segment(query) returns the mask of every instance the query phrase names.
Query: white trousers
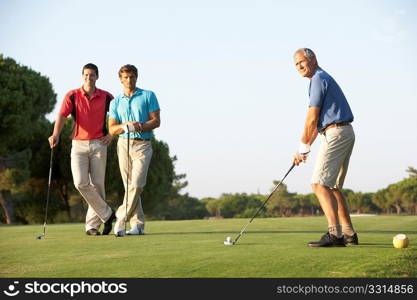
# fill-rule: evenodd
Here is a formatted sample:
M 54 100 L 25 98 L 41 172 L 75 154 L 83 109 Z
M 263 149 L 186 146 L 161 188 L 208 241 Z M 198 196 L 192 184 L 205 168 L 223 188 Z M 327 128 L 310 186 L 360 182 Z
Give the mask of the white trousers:
M 77 189 L 88 204 L 88 210 L 86 216 L 85 230 L 87 231 L 94 228 L 98 230 L 101 224 L 105 222 L 111 215 L 112 211 L 110 207 L 106 202 L 105 189 L 105 177 L 107 153 L 107 146 L 103 145 L 98 139 L 94 140 L 72 140 L 71 159 L 71 168 L 73 176 L 74 184 Z

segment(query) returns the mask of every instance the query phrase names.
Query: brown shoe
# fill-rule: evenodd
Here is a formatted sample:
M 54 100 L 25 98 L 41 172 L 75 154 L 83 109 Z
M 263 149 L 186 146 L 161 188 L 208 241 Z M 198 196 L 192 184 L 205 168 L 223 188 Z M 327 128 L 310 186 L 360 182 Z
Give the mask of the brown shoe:
M 101 235 L 100 234 L 100 233 L 97 229 L 91 228 L 93 229 L 88 229 L 90 230 L 86 231 L 86 235 L 97 236 Z
M 327 233 L 323 235 L 319 241 L 309 242 L 308 245 L 310 247 L 345 247 L 344 239 L 343 237 L 339 238 L 338 238 L 334 235 L 327 232 Z
M 344 243 L 347 245 L 359 245 L 357 233 L 355 233 L 351 236 L 345 234 L 344 237 Z

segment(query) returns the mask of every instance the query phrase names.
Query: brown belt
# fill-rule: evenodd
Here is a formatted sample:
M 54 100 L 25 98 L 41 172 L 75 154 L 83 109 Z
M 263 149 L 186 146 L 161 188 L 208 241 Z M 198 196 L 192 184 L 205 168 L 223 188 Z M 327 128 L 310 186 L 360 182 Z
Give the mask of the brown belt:
M 130 140 L 141 141 L 149 141 L 152 139 L 145 139 L 137 138 L 133 138 Z
M 320 131 L 321 135 L 322 134 L 328 130 L 329 129 L 334 127 L 338 127 L 350 125 L 350 122 L 343 122 L 339 123 L 334 123 L 329 125 Z

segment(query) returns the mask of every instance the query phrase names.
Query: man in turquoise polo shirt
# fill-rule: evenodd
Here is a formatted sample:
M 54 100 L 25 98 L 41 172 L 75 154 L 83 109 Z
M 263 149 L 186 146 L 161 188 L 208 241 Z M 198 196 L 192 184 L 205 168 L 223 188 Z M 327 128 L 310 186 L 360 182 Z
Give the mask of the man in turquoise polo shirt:
M 118 134 L 120 135 L 117 146 L 117 150 L 120 169 L 125 188 L 128 181 L 128 193 L 125 192 L 123 203 L 118 209 L 116 213 L 116 223 L 114 227 L 114 233 L 116 237 L 121 237 L 126 234 L 131 235 L 140 235 L 144 234 L 144 227 L 145 219 L 140 196 L 146 183 L 147 174 L 152 154 L 151 138 L 154 136 L 152 130 L 160 126 L 160 110 L 157 98 L 153 92 L 136 87 L 138 72 L 136 67 L 132 65 L 125 65 L 120 68 L 119 73 L 119 78 L 123 86 L 123 93 L 115 98 L 110 104 L 109 115 L 109 130 L 112 135 Z M 131 229 L 125 232 L 125 224 L 126 210 L 127 212 L 127 219 L 130 224 Z M 127 150 L 127 132 L 131 133 L 130 134 L 129 154 Z

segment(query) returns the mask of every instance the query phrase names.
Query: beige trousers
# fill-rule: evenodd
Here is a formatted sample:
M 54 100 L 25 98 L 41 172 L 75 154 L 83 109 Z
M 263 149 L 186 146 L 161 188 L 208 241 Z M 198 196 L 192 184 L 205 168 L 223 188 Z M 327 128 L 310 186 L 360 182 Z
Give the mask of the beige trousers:
M 127 219 L 130 224 L 131 228 L 136 226 L 144 229 L 145 218 L 141 202 L 141 194 L 146 183 L 147 174 L 153 152 L 152 149 L 151 141 L 140 141 L 131 139 L 129 149 L 129 158 L 127 152 L 127 139 L 119 137 L 117 147 L 117 152 L 119 161 L 119 165 L 125 189 L 125 194 L 123 202 L 119 207 L 116 213 L 116 217 L 121 227 L 125 225 L 126 209 L 127 211 Z M 128 182 L 128 199 L 126 199 L 126 182 Z M 127 210 L 126 208 L 126 200 L 127 201 Z M 129 162 L 129 170 L 128 167 L 128 160 Z M 127 176 L 129 173 L 129 179 Z
M 105 177 L 107 153 L 107 146 L 103 145 L 98 139 L 94 140 L 72 140 L 71 159 L 71 168 L 73 176 L 74 184 L 77 189 L 88 204 L 88 212 L 87 210 L 85 229 L 87 231 L 93 228 L 98 230 L 101 224 L 105 222 L 111 215 L 112 211 L 110 207 L 106 202 L 105 189 L 104 180 L 105 182 Z

